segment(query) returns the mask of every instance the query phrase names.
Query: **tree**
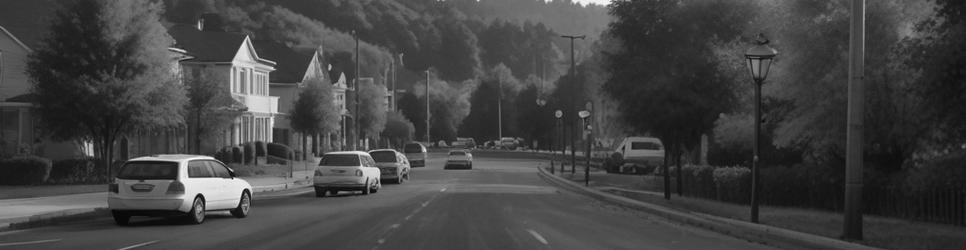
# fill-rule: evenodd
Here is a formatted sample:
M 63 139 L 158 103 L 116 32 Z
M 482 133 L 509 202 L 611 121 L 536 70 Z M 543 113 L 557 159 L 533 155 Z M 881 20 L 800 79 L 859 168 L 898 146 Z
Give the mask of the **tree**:
M 118 137 L 134 129 L 155 128 L 182 124 L 183 119 L 180 114 L 185 104 L 185 95 L 171 69 L 174 62 L 168 49 L 174 43 L 158 19 L 162 9 L 160 3 L 148 1 L 76 0 L 62 3 L 51 19 L 48 35 L 29 57 L 27 71 L 34 84 L 32 92 L 36 97 L 37 111 L 45 127 L 54 138 L 93 140 L 99 157 L 107 168 L 108 177 L 112 176 L 111 165 L 114 155 L 114 145 Z
M 210 69 L 205 68 L 190 76 L 186 84 L 188 101 L 186 108 L 191 128 L 193 132 L 193 152 L 196 154 L 202 154 L 202 140 L 216 136 L 215 132 L 222 128 L 229 126 L 233 120 L 241 114 L 245 107 L 235 104 L 237 103 L 231 96 L 228 89 L 223 86 L 216 75 L 217 73 Z
M 401 95 L 399 102 L 400 111 L 408 120 L 412 121 L 415 129 L 414 135 L 415 139 L 421 141 L 425 139 L 426 117 L 426 108 L 424 99 L 420 98 L 415 94 L 407 92 Z
M 378 84 L 371 81 L 362 81 L 359 85 L 359 98 L 360 102 L 359 106 L 358 119 L 362 134 L 361 138 L 365 138 L 369 136 L 377 137 L 385 128 L 387 107 L 385 101 L 386 101 L 387 91 L 384 85 Z
M 395 111 L 390 111 L 387 115 L 385 129 L 382 134 L 390 140 L 390 145 L 401 146 L 404 142 L 412 140 L 415 129 L 413 123 L 408 120 L 401 112 Z
M 322 79 L 316 78 L 312 78 L 302 83 L 306 86 L 299 94 L 290 112 L 290 117 L 291 125 L 293 130 L 302 134 L 303 148 L 307 144 L 307 136 L 333 132 L 339 128 L 340 112 L 338 108 L 335 104 L 335 95 L 330 84 L 325 83 Z M 308 148 L 304 148 L 302 152 L 307 152 Z
M 607 32 L 621 43 L 614 50 L 605 52 L 606 67 L 611 76 L 604 86 L 604 90 L 617 100 L 625 120 L 637 133 L 652 133 L 661 139 L 667 149 L 667 159 L 675 161 L 680 169 L 683 150 L 698 144 L 702 134 L 710 132 L 719 114 L 727 112 L 733 107 L 734 96 L 731 82 L 717 74 L 717 66 L 713 59 L 712 44 L 734 41 L 753 18 L 746 14 L 753 11 L 749 1 L 738 2 L 726 1 L 691 1 L 684 3 L 677 1 L 615 1 L 610 8 L 615 20 L 611 23 Z M 678 170 L 678 189 L 680 195 L 681 177 Z M 669 184 L 668 175 L 665 175 L 665 184 Z M 666 199 L 671 195 L 666 191 Z

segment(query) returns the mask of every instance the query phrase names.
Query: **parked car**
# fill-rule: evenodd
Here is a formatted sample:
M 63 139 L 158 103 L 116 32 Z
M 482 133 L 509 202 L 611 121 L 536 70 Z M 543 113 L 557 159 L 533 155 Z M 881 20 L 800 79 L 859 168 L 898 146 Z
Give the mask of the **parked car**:
M 465 169 L 472 169 L 473 162 L 473 158 L 471 153 L 465 150 L 453 150 L 448 153 L 448 157 L 443 169 L 454 169 L 458 168 Z
M 477 147 L 475 140 L 472 138 L 457 137 L 457 140 L 451 143 L 451 147 L 452 146 L 457 148 L 472 149 Z
M 411 142 L 404 145 L 404 152 L 412 167 L 424 167 L 426 164 L 427 155 L 427 151 L 426 147 L 419 143 L 415 142 Z
M 664 160 L 665 151 L 662 143 L 660 139 L 651 137 L 627 137 L 615 146 L 615 151 L 611 158 L 612 164 L 607 169 L 612 172 L 628 172 L 642 174 L 646 174 L 651 169 L 664 164 Z
M 410 164 L 405 155 L 393 149 L 380 149 L 369 151 L 369 154 L 372 156 L 380 170 L 381 174 L 381 180 L 386 180 L 401 184 L 404 182 L 409 180 L 411 171 Z
M 512 150 L 516 150 L 518 146 L 518 142 L 516 138 L 508 137 L 502 137 L 499 142 L 500 143 L 496 146 L 500 149 Z
M 376 193 L 381 187 L 381 173 L 374 160 L 369 153 L 358 151 L 348 151 L 346 152 L 332 152 L 324 154 L 319 164 L 314 173 L 313 183 L 315 191 L 317 197 L 324 197 L 327 193 L 330 195 L 335 195 L 340 191 L 361 191 L 363 195 L 367 195 L 371 193 Z
M 116 178 L 109 184 L 108 206 L 117 225 L 127 225 L 131 216 L 183 216 L 189 223 L 198 224 L 204 222 L 206 211 L 227 210 L 236 217 L 243 218 L 248 216 L 251 206 L 251 185 L 245 180 L 238 178 L 231 169 L 221 162 L 209 156 L 187 155 L 156 155 L 131 159 L 120 167 Z

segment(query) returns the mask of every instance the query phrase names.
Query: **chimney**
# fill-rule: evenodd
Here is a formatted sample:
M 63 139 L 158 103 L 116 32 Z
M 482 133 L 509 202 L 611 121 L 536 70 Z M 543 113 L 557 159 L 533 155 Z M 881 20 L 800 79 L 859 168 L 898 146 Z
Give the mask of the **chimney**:
M 197 23 L 197 29 L 200 31 L 224 31 L 222 22 L 221 18 L 218 14 L 214 13 L 206 13 L 202 14 Z

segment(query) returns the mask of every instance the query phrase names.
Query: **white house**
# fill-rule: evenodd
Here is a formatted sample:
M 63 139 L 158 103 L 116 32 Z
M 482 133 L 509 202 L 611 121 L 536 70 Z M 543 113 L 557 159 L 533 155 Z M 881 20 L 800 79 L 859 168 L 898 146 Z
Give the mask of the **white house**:
M 205 70 L 219 72 L 215 77 L 222 82 L 224 87 L 229 89 L 233 98 L 245 109 L 240 117 L 236 118 L 232 125 L 222 130 L 218 140 L 214 142 L 206 142 L 202 149 L 202 153 L 210 153 L 222 147 L 257 141 L 273 142 L 273 129 L 278 110 L 278 97 L 270 95 L 269 81 L 271 72 L 275 71 L 276 62 L 259 57 L 249 36 L 243 34 L 223 31 L 219 17 L 212 14 L 206 14 L 194 25 L 177 24 L 167 30 L 176 42 L 175 47 L 185 50 L 193 58 L 181 61 L 187 77 L 197 77 Z

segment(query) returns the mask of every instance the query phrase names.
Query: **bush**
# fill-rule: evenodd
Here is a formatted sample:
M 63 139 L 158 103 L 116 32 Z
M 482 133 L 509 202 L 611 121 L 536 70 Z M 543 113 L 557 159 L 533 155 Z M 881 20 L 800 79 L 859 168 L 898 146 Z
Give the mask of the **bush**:
M 705 165 L 683 165 L 682 170 L 684 195 L 693 196 L 713 199 L 717 198 L 717 193 L 713 173 L 715 169 L 714 167 Z
M 604 163 L 604 169 L 609 173 L 619 172 L 621 166 L 624 165 L 623 155 L 619 152 L 614 152 L 607 158 L 605 158 Z
M 103 168 L 98 168 L 96 160 L 91 158 L 84 158 L 80 159 L 69 159 L 54 161 L 52 165 L 51 173 L 47 182 L 54 184 L 85 184 L 104 183 L 106 178 Z
M 300 150 L 294 150 L 293 155 L 294 155 L 294 159 L 299 160 L 303 160 L 303 152 Z
M 750 192 L 751 170 L 745 167 L 720 167 L 713 170 L 712 174 L 715 186 L 718 191 L 716 195 L 718 200 L 722 201 L 745 204 L 749 203 L 750 197 Z
M 249 165 L 255 163 L 255 147 L 253 143 L 249 142 L 242 145 L 243 150 L 243 154 L 244 160 L 243 164 Z
M 949 154 L 927 161 L 920 167 L 912 170 L 904 183 L 907 189 L 917 192 L 923 192 L 941 189 L 947 189 L 966 190 L 966 159 L 966 150 Z
M 275 143 L 267 143 L 266 148 L 267 155 L 270 156 L 289 160 L 293 160 L 294 154 L 293 150 L 289 147 L 283 144 Z
M 255 141 L 254 144 L 255 152 L 255 156 L 258 157 L 265 157 L 266 155 L 267 148 L 266 147 L 266 143 L 261 141 Z
M 234 163 L 243 164 L 244 160 L 244 152 L 242 147 L 238 146 L 233 146 L 231 147 L 232 153 L 231 162 Z
M 224 147 L 216 152 L 214 156 L 216 159 L 224 163 L 231 163 L 233 150 L 232 147 Z
M 35 156 L 19 156 L 13 158 L 0 160 L 0 184 L 9 185 L 23 185 L 42 184 L 49 178 L 52 166 L 51 160 Z

